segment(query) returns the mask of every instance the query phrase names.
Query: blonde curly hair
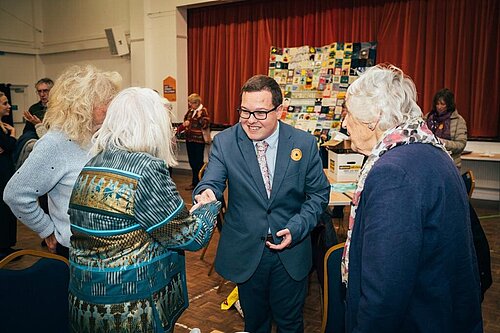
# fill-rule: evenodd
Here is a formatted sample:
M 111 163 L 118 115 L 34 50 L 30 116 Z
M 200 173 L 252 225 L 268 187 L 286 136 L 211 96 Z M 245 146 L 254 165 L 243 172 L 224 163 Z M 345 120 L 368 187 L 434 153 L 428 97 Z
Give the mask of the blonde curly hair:
M 81 146 L 88 145 L 95 130 L 95 125 L 93 121 L 93 113 L 95 108 L 102 107 L 106 107 L 112 99 L 120 90 L 122 78 L 120 74 L 116 72 L 108 72 L 102 71 L 91 65 L 73 66 L 67 69 L 56 81 L 50 93 L 46 113 L 43 122 L 44 126 L 48 129 L 56 129 L 63 132 L 72 140 L 76 142 Z

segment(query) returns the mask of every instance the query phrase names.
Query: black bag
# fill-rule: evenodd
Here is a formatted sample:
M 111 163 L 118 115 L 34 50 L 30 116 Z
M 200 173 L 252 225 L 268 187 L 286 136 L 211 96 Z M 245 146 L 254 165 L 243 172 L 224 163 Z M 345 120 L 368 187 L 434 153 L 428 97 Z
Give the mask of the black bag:
M 490 249 L 489 244 L 476 212 L 471 204 L 469 202 L 470 212 L 471 227 L 473 238 L 474 246 L 476 253 L 477 260 L 480 277 L 482 300 L 487 289 L 492 285 L 491 262 L 490 253 Z

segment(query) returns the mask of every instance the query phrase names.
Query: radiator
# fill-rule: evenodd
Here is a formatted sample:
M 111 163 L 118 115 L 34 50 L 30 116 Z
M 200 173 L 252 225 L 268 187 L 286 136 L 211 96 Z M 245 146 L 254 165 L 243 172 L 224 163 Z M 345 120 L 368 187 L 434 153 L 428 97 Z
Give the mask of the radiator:
M 478 199 L 500 201 L 500 162 L 492 161 L 466 160 L 462 159 L 461 173 L 463 173 L 470 169 L 474 173 L 475 181 L 475 187 L 472 198 Z

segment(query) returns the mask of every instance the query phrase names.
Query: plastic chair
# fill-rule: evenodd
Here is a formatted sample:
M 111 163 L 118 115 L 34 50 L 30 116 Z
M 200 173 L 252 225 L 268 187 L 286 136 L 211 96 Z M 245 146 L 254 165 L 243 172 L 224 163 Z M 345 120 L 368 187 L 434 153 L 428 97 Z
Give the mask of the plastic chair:
M 341 278 L 341 263 L 342 255 L 345 243 L 341 243 L 332 247 L 326 252 L 324 262 L 324 269 L 323 312 L 321 332 L 324 333 L 345 333 L 345 288 Z
M 473 173 L 472 170 L 468 170 L 463 174 L 462 175 L 463 181 L 464 181 L 469 198 L 471 198 L 475 187 L 475 178 Z
M 69 328 L 68 299 L 69 264 L 66 258 L 50 253 L 34 250 L 20 250 L 6 257 L 0 261 L 0 293 L 2 301 L 0 303 L 0 321 L 3 332 L 67 332 Z M 19 270 L 3 268 L 14 259 L 29 255 L 41 258 L 30 266 Z

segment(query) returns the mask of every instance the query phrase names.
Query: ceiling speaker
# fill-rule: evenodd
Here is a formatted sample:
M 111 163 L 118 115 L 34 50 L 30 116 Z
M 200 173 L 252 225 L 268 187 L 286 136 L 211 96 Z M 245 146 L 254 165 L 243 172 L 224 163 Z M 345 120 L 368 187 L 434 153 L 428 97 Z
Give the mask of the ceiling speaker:
M 111 55 L 118 56 L 129 54 L 129 49 L 126 37 L 124 32 L 122 28 L 118 27 L 113 27 L 109 28 L 106 28 L 105 31 L 106 36 Z

